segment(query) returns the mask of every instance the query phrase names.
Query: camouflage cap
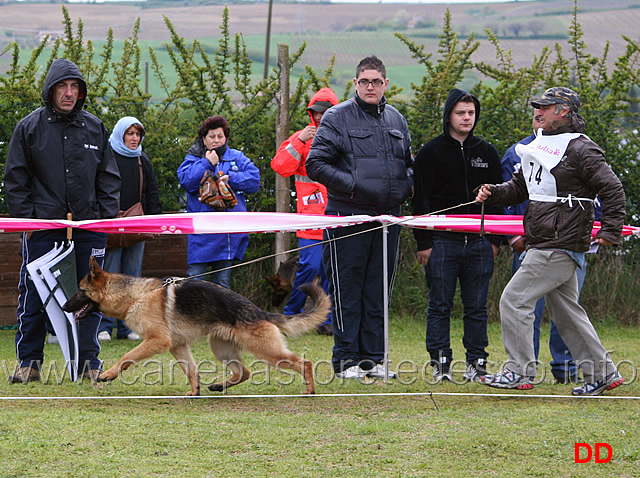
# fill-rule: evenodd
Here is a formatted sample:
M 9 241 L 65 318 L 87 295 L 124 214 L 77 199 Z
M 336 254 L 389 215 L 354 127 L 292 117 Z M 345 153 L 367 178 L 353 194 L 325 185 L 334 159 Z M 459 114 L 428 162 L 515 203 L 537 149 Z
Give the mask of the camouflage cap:
M 556 104 L 566 104 L 572 111 L 577 112 L 581 104 L 580 97 L 578 93 L 566 87 L 552 87 L 545 91 L 540 99 L 531 101 L 531 106 L 535 108 L 539 108 L 542 106 Z

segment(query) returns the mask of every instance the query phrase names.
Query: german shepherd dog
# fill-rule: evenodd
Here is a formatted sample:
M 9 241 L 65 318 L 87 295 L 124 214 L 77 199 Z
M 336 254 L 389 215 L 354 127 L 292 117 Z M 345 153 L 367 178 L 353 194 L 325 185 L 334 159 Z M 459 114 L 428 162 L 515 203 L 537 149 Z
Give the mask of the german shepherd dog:
M 307 283 L 300 288 L 311 297 L 314 304 L 303 313 L 289 316 L 264 311 L 242 296 L 228 289 L 207 281 L 192 279 L 179 279 L 172 282 L 156 278 L 143 278 L 105 272 L 91 256 L 89 274 L 81 280 L 78 290 L 62 307 L 66 312 L 76 312 L 76 320 L 80 320 L 89 313 L 98 310 L 109 316 L 124 320 L 130 328 L 144 337 L 141 343 L 123 356 L 114 366 L 99 375 L 98 381 L 111 381 L 131 365 L 168 350 L 182 367 L 190 382 L 191 389 L 186 395 L 195 396 L 200 394 L 200 386 L 195 363 L 190 348 L 191 343 L 204 336 L 208 337 L 210 347 L 217 359 L 228 365 L 233 373 L 229 378 L 209 386 L 210 391 L 221 391 L 249 379 L 250 371 L 241 363 L 242 352 L 246 351 L 274 366 L 295 370 L 302 375 L 306 385 L 305 394 L 314 394 L 312 363 L 288 350 L 284 336 L 295 336 L 313 329 L 326 320 L 331 301 L 320 287 Z

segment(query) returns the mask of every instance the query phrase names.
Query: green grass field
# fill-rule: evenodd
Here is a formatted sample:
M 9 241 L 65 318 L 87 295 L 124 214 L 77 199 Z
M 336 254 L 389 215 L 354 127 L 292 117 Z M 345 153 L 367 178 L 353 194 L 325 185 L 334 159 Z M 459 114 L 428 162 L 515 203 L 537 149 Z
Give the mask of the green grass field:
M 421 318 L 392 319 L 390 323 L 390 368 L 401 371 L 399 381 L 361 381 L 335 380 L 330 369 L 332 338 L 310 334 L 289 341 L 291 349 L 315 362 L 317 397 L 300 397 L 303 385 L 299 377 L 267 368 L 249 356 L 246 361 L 254 375 L 251 380 L 221 395 L 203 389 L 203 397 L 192 399 L 180 398 L 188 389 L 186 378 L 166 353 L 125 372 L 120 380 L 98 386 L 53 378 L 40 383 L 8 385 L 7 376 L 14 365 L 14 330 L 0 330 L 0 406 L 4 414 L 0 429 L 1 476 L 225 476 L 339 476 L 343 477 L 502 476 L 639 476 L 640 410 L 636 362 L 640 352 L 640 330 L 604 324 L 597 330 L 628 382 L 600 398 L 572 398 L 569 386 L 553 384 L 547 369 L 532 392 L 501 391 L 478 384 L 432 384 L 430 367 L 425 367 L 424 324 Z M 609 463 L 574 464 L 574 443 L 609 443 L 614 455 Z M 206 385 L 215 379 L 220 366 L 202 341 L 193 346 L 195 361 L 202 364 L 202 380 Z M 505 358 L 498 323 L 490 324 L 490 359 L 494 371 Z M 128 341 L 104 342 L 101 356 L 107 368 L 134 344 Z M 45 370 L 62 371 L 61 354 L 57 345 L 45 345 Z M 452 343 L 456 359 L 463 359 L 460 320 L 452 321 Z M 548 364 L 548 327 L 543 328 L 541 360 Z M 462 363 L 453 378 L 462 383 Z

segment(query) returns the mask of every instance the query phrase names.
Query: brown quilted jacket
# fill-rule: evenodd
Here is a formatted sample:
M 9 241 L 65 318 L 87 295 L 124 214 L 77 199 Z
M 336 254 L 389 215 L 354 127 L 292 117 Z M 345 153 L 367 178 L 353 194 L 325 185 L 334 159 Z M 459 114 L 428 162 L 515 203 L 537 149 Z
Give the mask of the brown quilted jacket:
M 625 195 L 621 182 L 606 162 L 602 149 L 586 136 L 581 136 L 569 142 L 565 155 L 567 157 L 550 170 L 556 181 L 558 197 L 573 196 L 583 198 L 594 198 L 598 195 L 602 205 L 601 229 L 596 236 L 607 240 L 614 244 L 619 244 L 625 217 Z M 544 202 L 529 200 L 523 221 L 527 248 L 557 248 L 580 252 L 585 252 L 589 249 L 594 218 L 594 206 L 592 202 L 586 201 L 569 203 L 569 201 Z M 526 179 L 521 168 L 510 181 L 497 185 L 491 185 L 491 194 L 486 204 L 502 206 L 515 205 L 529 198 Z M 582 133 L 584 129 L 584 121 L 581 116 L 575 114 L 572 125 L 565 128 L 543 133 L 554 134 L 575 132 Z

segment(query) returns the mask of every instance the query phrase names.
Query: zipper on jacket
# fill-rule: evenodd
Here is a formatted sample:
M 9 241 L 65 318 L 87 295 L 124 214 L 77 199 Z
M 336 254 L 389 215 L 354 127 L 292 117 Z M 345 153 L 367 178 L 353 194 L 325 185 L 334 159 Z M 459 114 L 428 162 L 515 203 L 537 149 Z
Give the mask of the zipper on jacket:
M 468 169 L 466 160 L 464 152 L 464 146 L 463 142 L 460 142 L 461 155 L 463 160 L 464 175 L 465 195 L 467 201 L 469 201 L 469 196 L 468 175 Z

